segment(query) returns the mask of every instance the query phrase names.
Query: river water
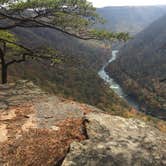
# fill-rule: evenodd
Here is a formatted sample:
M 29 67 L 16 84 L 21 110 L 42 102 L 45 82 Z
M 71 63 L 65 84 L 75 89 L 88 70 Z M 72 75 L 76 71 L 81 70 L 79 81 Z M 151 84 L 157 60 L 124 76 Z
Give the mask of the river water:
M 127 96 L 127 95 L 123 90 L 121 86 L 112 78 L 105 72 L 105 68 L 108 67 L 106 66 L 116 60 L 117 56 L 118 50 L 113 50 L 112 53 L 112 55 L 108 62 L 104 65 L 98 73 L 98 74 L 110 87 L 117 95 L 126 101 L 127 101 L 127 103 L 137 110 L 139 110 L 139 104 Z

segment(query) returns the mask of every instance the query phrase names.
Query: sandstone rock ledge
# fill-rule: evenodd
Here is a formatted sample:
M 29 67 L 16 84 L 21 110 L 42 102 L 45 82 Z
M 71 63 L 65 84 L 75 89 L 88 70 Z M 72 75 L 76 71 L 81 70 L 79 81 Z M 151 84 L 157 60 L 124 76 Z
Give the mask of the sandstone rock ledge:
M 0 166 L 57 166 L 61 165 L 66 166 L 166 166 L 166 134 L 162 133 L 158 130 L 148 125 L 141 121 L 133 119 L 127 119 L 109 115 L 91 106 L 64 99 L 56 96 L 52 96 L 43 92 L 31 82 L 27 81 L 20 81 L 15 84 L 0 85 Z
M 132 119 L 126 119 L 101 113 L 91 113 L 86 116 L 88 122 L 86 126 L 89 139 L 81 142 L 76 142 L 72 143 L 70 147 L 70 151 L 64 161 L 62 165 L 65 166 L 166 166 L 166 135 L 158 131 L 158 130 L 147 125 L 143 122 L 138 120 Z

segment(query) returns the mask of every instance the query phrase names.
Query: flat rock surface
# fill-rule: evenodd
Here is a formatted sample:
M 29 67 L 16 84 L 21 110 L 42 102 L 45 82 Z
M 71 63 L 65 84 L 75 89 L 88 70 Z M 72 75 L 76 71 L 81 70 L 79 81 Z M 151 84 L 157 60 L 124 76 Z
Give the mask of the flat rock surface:
M 64 99 L 60 97 L 48 95 L 48 94 L 43 92 L 36 86 L 32 82 L 28 81 L 20 81 L 14 84 L 0 85 L 0 165 L 5 166 L 7 165 L 12 166 L 45 165 L 43 166 L 57 164 L 66 154 L 68 150 L 70 143 L 74 141 L 79 141 L 85 139 L 84 131 L 84 127 L 83 123 L 85 114 L 89 112 L 97 110 L 96 108 L 69 100 Z
M 36 99 L 38 100 L 47 94 L 43 92 L 36 86 L 30 81 L 24 80 L 23 80 L 15 83 L 13 83 L 2 85 L 0 83 L 0 109 L 6 109 L 10 107 L 11 106 L 15 106 L 22 105 L 22 104 L 27 102 L 34 101 Z
M 166 166 L 166 134 L 162 133 L 156 129 L 147 125 L 143 122 L 138 120 L 132 119 L 126 119 L 101 113 L 89 113 L 86 117 L 89 122 L 86 124 L 87 134 L 90 139 L 80 142 L 75 142 L 71 144 L 70 152 L 69 152 L 62 165 L 65 166 L 80 166 L 84 165 L 89 166 L 141 166 Z
M 135 119 L 127 119 L 106 114 L 94 107 L 69 100 L 64 99 L 60 97 L 50 95 L 42 91 L 30 81 L 20 81 L 14 84 L 0 85 L 0 166 L 57 166 L 61 165 L 66 166 L 134 166 L 166 166 L 166 135 L 153 127 L 147 125 L 143 122 Z

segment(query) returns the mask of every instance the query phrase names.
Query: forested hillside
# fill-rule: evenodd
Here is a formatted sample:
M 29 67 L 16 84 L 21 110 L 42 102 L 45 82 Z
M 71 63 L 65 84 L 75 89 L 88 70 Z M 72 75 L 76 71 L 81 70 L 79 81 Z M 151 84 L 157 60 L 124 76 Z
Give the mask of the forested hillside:
M 9 68 L 9 75 L 10 81 L 17 80 L 21 78 L 25 79 L 32 80 L 46 90 L 46 91 L 61 95 L 72 99 L 87 103 L 98 107 L 104 110 L 115 112 L 115 114 L 123 114 L 126 110 L 130 110 L 126 103 L 119 98 L 114 93 L 99 77 L 97 73 L 101 66 L 107 61 L 110 56 L 111 51 L 108 45 L 102 44 L 95 41 L 85 41 L 74 38 L 52 29 L 46 28 L 15 28 L 11 30 L 17 37 L 21 43 L 29 47 L 36 48 L 52 48 L 59 51 L 63 58 L 63 62 L 59 63 L 52 67 L 49 62 L 44 60 L 39 60 L 42 62 L 38 63 L 38 60 L 33 60 L 29 59 L 28 61 L 21 64 L 16 64 Z M 152 20 L 157 18 L 165 12 L 165 7 L 151 7 L 147 8 L 145 7 L 137 8 L 123 7 L 123 9 L 115 7 L 111 9 L 112 14 L 110 14 L 110 8 L 108 8 L 98 9 L 99 14 L 104 14 L 103 9 L 110 17 L 106 17 L 108 21 L 105 26 L 109 26 L 110 23 L 114 26 L 114 31 L 118 31 L 121 30 L 117 27 L 123 27 L 122 32 L 127 30 L 123 28 L 128 26 L 118 24 L 126 20 L 130 22 L 126 22 L 127 25 L 132 24 L 138 25 L 131 28 L 136 32 L 133 33 L 139 32 L 138 27 L 144 28 L 145 24 L 149 24 Z M 138 17 L 142 17 L 144 9 L 148 9 L 148 13 L 151 13 L 144 18 L 139 21 Z M 132 15 L 131 19 L 127 19 L 127 15 L 131 16 Z M 138 20 L 133 24 L 133 19 Z M 157 14 L 154 17 L 154 12 Z M 125 14 L 122 14 L 124 10 Z M 113 20 L 114 22 L 109 22 Z M 108 13 L 106 12 L 109 9 Z
M 99 14 L 103 16 L 106 20 L 106 24 L 98 26 L 100 27 L 98 28 L 103 28 L 107 30 L 116 31 L 125 31 L 129 32 L 133 35 L 139 32 L 149 25 L 151 23 L 156 20 L 160 17 L 165 13 L 166 13 L 166 6 L 154 6 L 142 7 L 138 6 L 136 7 L 110 7 L 100 8 L 97 10 Z
M 107 61 L 110 56 L 110 49 L 103 44 L 92 41 L 84 41 L 73 38 L 56 31 L 52 29 L 36 28 L 27 29 L 21 28 L 17 28 L 13 30 L 13 31 L 24 45 L 28 45 L 30 47 L 50 47 L 56 49 L 60 51 L 63 57 L 63 61 L 53 66 L 50 65 L 50 62 L 41 59 L 39 64 L 38 60 L 32 60 L 30 59 L 26 62 L 19 64 L 12 65 L 9 69 L 9 81 L 15 81 L 19 79 L 26 79 L 34 81 L 38 85 L 48 92 L 93 105 L 106 111 L 110 111 L 114 114 L 122 114 L 129 110 L 129 106 L 116 95 L 109 87 L 105 85 L 104 81 L 100 79 L 97 73 L 100 67 Z
M 166 76 L 166 29 L 165 30 L 166 24 L 166 15 L 161 18 L 153 23 L 146 29 L 140 33 L 133 39 L 126 44 L 120 51 L 118 59 L 114 63 L 110 64 L 107 70 L 111 75 L 119 81 L 129 95 L 133 97 L 140 102 L 142 109 L 150 113 L 160 117 L 165 118 L 166 112 L 166 84 L 165 80 Z
M 67 97 L 84 102 L 97 106 L 102 109 L 108 110 L 112 109 L 112 110 L 121 112 L 122 110 L 127 108 L 123 102 L 119 99 L 116 96 L 112 91 L 113 90 L 108 90 L 103 81 L 98 77 L 97 72 L 102 65 L 107 61 L 110 54 L 109 48 L 105 45 L 100 45 L 94 41 L 84 41 L 80 40 L 70 37 L 52 29 L 44 28 L 16 28 L 12 30 L 15 33 L 22 43 L 31 47 L 50 47 L 60 51 L 64 55 L 66 60 L 64 62 L 53 67 L 52 68 L 48 62 L 43 62 L 39 64 L 35 60 L 27 62 L 23 64 L 15 65 L 9 70 L 10 78 L 12 80 L 16 80 L 19 78 L 30 79 L 32 80 L 41 86 L 46 90 L 50 92 L 58 93 Z M 166 7 L 111 7 L 98 9 L 98 13 L 102 15 L 107 21 L 102 27 L 104 27 L 109 30 L 118 31 L 128 31 L 134 34 L 138 32 L 142 29 L 160 16 L 164 14 Z
M 77 39 L 68 35 L 66 35 L 60 32 L 53 29 L 47 28 L 16 28 L 12 30 L 16 35 L 19 38 L 20 42 L 33 48 L 44 48 L 42 47 L 47 48 L 49 47 L 61 52 L 62 55 L 69 56 L 83 57 L 84 61 L 88 60 L 86 61 L 89 63 L 89 67 L 96 69 L 102 66 L 102 61 L 105 62 L 110 55 L 107 54 L 109 54 L 109 50 L 104 46 L 106 45 L 101 45 L 95 42 L 80 40 Z

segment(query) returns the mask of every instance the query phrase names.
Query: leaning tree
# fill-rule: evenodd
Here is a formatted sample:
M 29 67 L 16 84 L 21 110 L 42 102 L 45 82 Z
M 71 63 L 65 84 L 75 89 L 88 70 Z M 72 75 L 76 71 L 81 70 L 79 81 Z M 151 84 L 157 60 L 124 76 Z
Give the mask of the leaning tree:
M 29 58 L 42 58 L 50 60 L 54 63 L 57 59 L 58 51 L 48 50 L 43 50 L 36 48 L 29 48 L 21 44 L 14 34 L 10 32 L 11 29 L 16 27 L 29 28 L 36 28 L 40 27 L 47 28 L 51 28 L 76 38 L 84 40 L 91 40 L 89 39 L 98 40 L 110 41 L 115 40 L 128 40 L 128 33 L 115 33 L 109 32 L 102 30 L 96 30 L 92 27 L 95 27 L 94 24 L 103 23 L 103 19 L 97 14 L 95 9 L 91 3 L 86 0 L 0 0 L 0 60 L 1 68 L 2 84 L 7 83 L 7 73 L 8 67 L 14 63 L 20 63 L 25 61 Z

